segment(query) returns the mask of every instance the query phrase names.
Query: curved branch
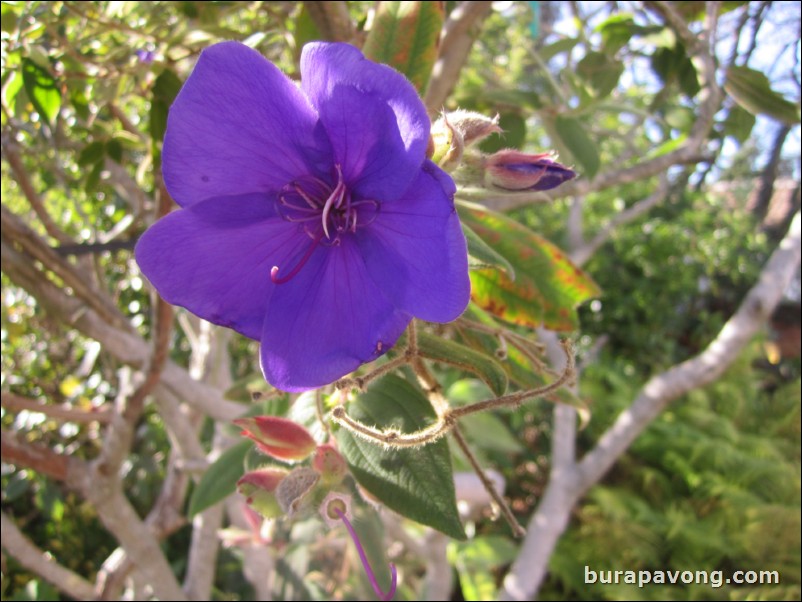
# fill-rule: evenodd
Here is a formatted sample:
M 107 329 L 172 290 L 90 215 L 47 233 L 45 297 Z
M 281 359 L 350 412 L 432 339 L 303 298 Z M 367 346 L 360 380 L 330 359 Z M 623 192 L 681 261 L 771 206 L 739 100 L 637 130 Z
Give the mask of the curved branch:
M 668 403 L 690 391 L 715 381 L 736 358 L 770 316 L 797 270 L 800 262 L 800 213 L 797 212 L 785 237 L 763 269 L 758 281 L 749 292 L 734 315 L 726 323 L 717 336 L 702 353 L 650 379 L 631 406 L 621 413 L 613 425 L 604 433 L 595 446 L 578 464 L 581 492 L 585 491 L 599 480 L 631 443 L 664 408 Z
M 716 338 L 698 355 L 650 379 L 628 409 L 623 411 L 590 451 L 577 463 L 568 464 L 553 472 L 543 497 L 528 526 L 528 531 L 519 555 L 505 579 L 499 598 L 503 600 L 531 600 L 545 577 L 549 559 L 559 538 L 567 527 L 573 507 L 584 494 L 602 478 L 635 439 L 669 403 L 685 393 L 714 381 L 730 366 L 771 314 L 798 269 L 801 249 L 800 212 L 795 215 L 787 234 L 765 265 L 757 282 L 748 293 L 736 312 L 723 327 Z
M 69 596 L 77 600 L 89 600 L 94 599 L 94 590 L 92 585 L 81 576 L 62 566 L 49 555 L 35 545 L 19 530 L 14 522 L 4 513 L 0 513 L 0 524 L 2 528 L 2 548 L 27 569 L 38 575 Z

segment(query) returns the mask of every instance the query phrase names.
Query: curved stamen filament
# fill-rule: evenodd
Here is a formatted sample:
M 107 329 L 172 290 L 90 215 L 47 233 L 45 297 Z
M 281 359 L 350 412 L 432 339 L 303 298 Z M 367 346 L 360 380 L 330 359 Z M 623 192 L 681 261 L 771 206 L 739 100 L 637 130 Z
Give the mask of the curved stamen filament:
M 309 246 L 303 256 L 292 270 L 286 276 L 278 277 L 279 266 L 273 266 L 270 273 L 271 281 L 276 284 L 283 284 L 287 282 L 297 275 L 307 262 L 321 240 L 322 236 L 321 232 L 313 241 Z
M 345 186 L 343 180 L 342 171 L 339 165 L 336 165 L 338 180 L 337 184 L 325 202 L 322 213 L 322 224 L 323 230 L 327 238 L 331 238 L 328 229 L 328 217 L 332 207 L 336 205 L 339 208 L 342 202 L 345 190 Z
M 392 562 L 389 565 L 391 573 L 391 583 L 390 588 L 387 593 L 383 592 L 378 583 L 356 532 L 350 522 L 340 508 L 335 508 L 334 511 L 344 523 L 357 549 L 361 561 L 370 582 L 379 599 L 383 601 L 389 601 L 394 597 L 397 586 L 397 571 L 395 566 Z

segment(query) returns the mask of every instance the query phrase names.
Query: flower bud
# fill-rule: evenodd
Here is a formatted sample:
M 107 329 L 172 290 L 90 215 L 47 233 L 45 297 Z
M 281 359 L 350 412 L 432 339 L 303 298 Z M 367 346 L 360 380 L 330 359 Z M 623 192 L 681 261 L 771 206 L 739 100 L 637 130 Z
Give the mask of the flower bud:
M 497 114 L 493 119 L 479 113 L 463 110 L 457 110 L 444 116 L 462 136 L 463 141 L 465 146 L 469 146 L 481 140 L 494 133 L 502 133 L 503 131 L 499 124 L 499 118 Z
M 323 482 L 328 485 L 335 485 L 341 482 L 346 474 L 348 469 L 346 461 L 333 445 L 328 444 L 318 446 L 312 461 L 312 468 L 320 474 Z
M 314 450 L 317 444 L 305 428 L 289 420 L 273 416 L 260 416 L 238 419 L 233 423 L 243 428 L 242 434 L 252 439 L 260 451 L 275 458 L 287 461 L 296 461 L 306 459 Z
M 299 511 L 310 493 L 315 487 L 320 479 L 319 474 L 311 468 L 307 467 L 298 467 L 288 474 L 279 484 L 276 490 L 276 498 L 279 505 L 286 515 L 291 517 Z
M 270 518 L 279 517 L 282 513 L 282 509 L 278 502 L 275 493 L 281 483 L 288 474 L 286 470 L 272 467 L 259 469 L 246 473 L 237 483 L 238 492 L 246 497 L 247 504 L 265 517 Z
M 513 150 L 501 150 L 485 159 L 485 178 L 487 183 L 502 189 L 516 191 L 532 190 L 543 191 L 552 189 L 564 182 L 574 178 L 576 174 L 573 170 L 555 161 L 553 153 L 528 154 Z
M 430 158 L 434 162 L 444 170 L 449 171 L 456 168 L 461 161 L 465 145 L 462 134 L 449 120 L 445 114 L 432 125 L 429 144 L 432 151 Z

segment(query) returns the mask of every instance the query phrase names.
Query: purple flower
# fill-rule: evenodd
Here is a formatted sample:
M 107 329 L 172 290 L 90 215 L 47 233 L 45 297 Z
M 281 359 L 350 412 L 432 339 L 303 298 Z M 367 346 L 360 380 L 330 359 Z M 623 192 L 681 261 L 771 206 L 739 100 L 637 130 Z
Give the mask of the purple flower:
M 453 204 L 454 182 L 425 156 L 431 122 L 411 83 L 393 69 L 367 61 L 356 48 L 343 44 L 312 43 L 304 48 L 301 61 L 302 86 L 297 86 L 257 52 L 233 41 L 205 49 L 170 111 L 163 151 L 163 170 L 166 187 L 181 208 L 159 221 L 143 235 L 135 251 L 140 267 L 167 302 L 184 307 L 203 318 L 261 341 L 261 366 L 267 380 L 278 388 L 296 392 L 330 383 L 389 350 L 414 316 L 427 321 L 446 322 L 456 319 L 467 306 L 470 291 L 466 245 Z

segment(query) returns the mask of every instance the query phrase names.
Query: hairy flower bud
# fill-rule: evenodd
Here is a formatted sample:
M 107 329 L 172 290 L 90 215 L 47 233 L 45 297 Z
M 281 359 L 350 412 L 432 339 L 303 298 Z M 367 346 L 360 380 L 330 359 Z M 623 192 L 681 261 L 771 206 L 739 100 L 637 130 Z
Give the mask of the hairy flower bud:
M 277 500 L 275 493 L 283 479 L 289 474 L 287 470 L 272 467 L 259 469 L 246 473 L 237 483 L 238 492 L 245 497 L 248 504 L 255 510 L 267 518 L 279 517 L 282 513 L 282 509 Z
M 486 183 L 506 190 L 518 191 L 531 190 L 543 191 L 552 189 L 573 178 L 577 175 L 573 170 L 555 161 L 553 153 L 529 154 L 513 150 L 501 150 L 485 159 L 485 177 Z
M 469 146 L 481 140 L 494 133 L 502 133 L 503 131 L 499 124 L 499 119 L 498 115 L 492 118 L 486 116 L 475 112 L 463 110 L 457 110 L 444 116 L 462 136 L 465 146 Z
M 319 473 L 324 483 L 328 485 L 335 485 L 341 482 L 346 474 L 348 469 L 346 461 L 333 445 L 328 444 L 318 446 L 312 461 L 312 468 Z
M 289 461 L 296 461 L 305 459 L 313 452 L 316 446 L 316 442 L 305 428 L 289 420 L 273 416 L 260 416 L 238 419 L 233 423 L 243 428 L 242 434 L 253 440 L 260 451 L 277 459 Z
M 287 516 L 293 516 L 301 509 L 304 502 L 315 487 L 320 479 L 319 474 L 311 468 L 307 467 L 298 467 L 288 474 L 279 484 L 276 490 L 276 498 L 281 508 Z

